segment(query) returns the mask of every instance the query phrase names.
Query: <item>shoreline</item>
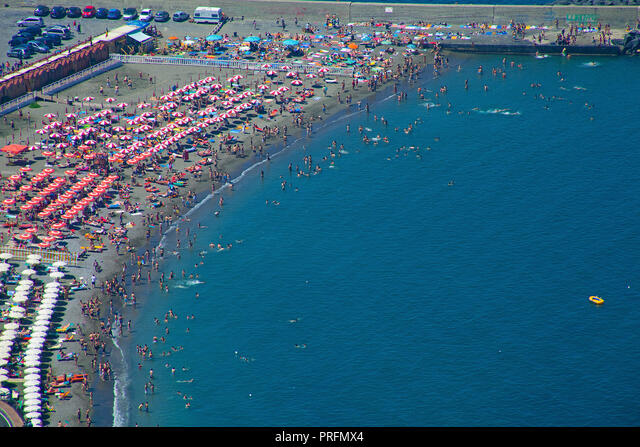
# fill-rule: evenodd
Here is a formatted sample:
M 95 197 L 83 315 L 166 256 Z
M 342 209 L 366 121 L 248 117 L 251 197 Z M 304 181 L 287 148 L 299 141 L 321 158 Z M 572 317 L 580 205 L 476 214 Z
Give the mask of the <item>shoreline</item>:
M 115 405 L 114 392 L 115 383 L 109 382 L 102 382 L 94 370 L 89 372 L 94 375 L 91 384 L 91 389 L 96 390 L 93 405 L 96 425 L 114 424 L 114 411 L 107 410 L 113 410 Z M 136 253 L 141 254 L 145 251 L 160 246 L 175 224 L 173 223 L 162 233 L 153 232 L 153 236 L 146 242 L 141 224 L 129 229 L 129 237 L 132 245 L 136 247 Z M 90 265 L 96 259 L 101 259 L 103 263 L 103 271 L 97 275 L 97 285 L 116 274 L 118 270 L 117 264 L 123 259 L 114 253 L 113 246 L 106 251 L 99 254 L 92 253 L 83 261 L 83 265 Z M 248 159 L 231 159 L 225 168 L 232 177 L 231 183 L 235 183 L 241 180 L 245 173 L 254 170 L 262 164 L 268 162 L 267 158 L 253 156 Z M 328 95 L 331 100 L 328 104 L 319 129 L 314 129 L 314 133 L 338 120 L 340 116 L 347 115 L 355 105 L 348 107 L 339 103 L 333 95 Z M 304 130 L 294 128 L 296 137 L 290 133 L 292 141 L 284 147 L 282 140 L 271 142 L 264 150 L 270 156 L 277 157 L 291 147 L 299 143 L 305 139 Z M 204 181 L 195 182 L 190 188 L 201 199 L 190 207 L 181 209 L 181 216 L 187 216 L 211 196 L 209 181 Z M 384 92 L 389 92 L 392 87 L 390 80 L 390 84 L 375 92 L 367 92 L 366 87 L 361 86 L 357 100 L 367 102 Z M 100 328 L 99 321 L 83 319 L 82 327 L 86 327 L 85 332 L 97 332 Z M 107 338 L 106 358 L 112 358 L 117 349 L 114 344 L 114 340 Z M 225 183 L 218 186 L 213 196 L 223 193 L 225 188 L 229 188 L 229 183 Z M 64 322 L 78 314 L 77 308 L 75 312 L 65 312 Z M 78 365 L 81 369 L 89 370 L 88 359 L 84 362 L 79 360 Z M 113 309 L 115 313 L 119 313 L 127 307 L 117 303 Z M 106 301 L 102 303 L 102 314 L 107 315 L 109 310 Z M 287 119 L 280 116 L 271 125 L 280 125 Z M 83 294 L 69 303 L 77 306 Z M 54 425 L 56 417 L 52 415 L 49 425 Z M 89 402 L 84 395 L 84 404 L 89 406 Z M 76 276 L 80 276 L 82 272 L 78 272 Z M 129 280 L 126 286 L 131 286 Z M 407 81 L 401 80 L 402 85 Z M 424 66 L 420 69 L 424 72 Z M 167 203 L 165 208 L 171 205 Z M 89 276 L 86 271 L 85 277 Z M 126 347 L 122 349 L 126 352 Z M 364 109 L 360 111 L 365 113 Z

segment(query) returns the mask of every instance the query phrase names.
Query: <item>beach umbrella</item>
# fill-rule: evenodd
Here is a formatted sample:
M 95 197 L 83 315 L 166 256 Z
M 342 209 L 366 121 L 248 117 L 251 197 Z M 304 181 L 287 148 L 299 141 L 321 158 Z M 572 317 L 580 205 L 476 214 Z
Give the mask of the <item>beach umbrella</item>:
M 244 39 L 244 42 L 256 42 L 260 41 L 260 37 L 256 36 L 249 36 Z
M 36 273 L 36 271 L 32 269 L 26 269 L 21 272 L 21 275 L 26 276 L 28 276 Z
M 215 34 L 213 34 L 206 37 L 207 42 L 208 41 L 218 41 L 223 39 L 223 36 Z
M 50 277 L 55 278 L 61 278 L 65 276 L 65 274 L 61 272 L 56 271 L 49 274 Z
M 299 44 L 300 43 L 296 40 L 292 39 L 288 39 L 286 40 L 285 40 L 281 43 L 285 46 L 294 46 Z
M 19 324 L 15 323 L 8 323 L 4 325 L 4 330 L 7 331 L 14 331 L 18 329 L 19 329 Z
M 291 81 L 291 84 L 295 86 L 299 86 L 303 84 L 303 82 L 299 80 L 295 79 L 296 80 Z
M 34 411 L 28 413 L 24 416 L 28 419 L 39 419 L 41 416 L 40 412 Z

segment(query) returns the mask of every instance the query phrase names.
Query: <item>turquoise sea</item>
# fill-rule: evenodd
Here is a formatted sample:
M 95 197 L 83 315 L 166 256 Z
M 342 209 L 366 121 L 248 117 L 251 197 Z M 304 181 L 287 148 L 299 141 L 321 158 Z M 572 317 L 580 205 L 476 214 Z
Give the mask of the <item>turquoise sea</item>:
M 232 190 L 223 190 L 224 205 L 218 218 L 218 196 L 203 202 L 181 226 L 181 259 L 174 257 L 175 229 L 166 236 L 163 271 L 199 275 L 198 280 L 171 280 L 169 294 L 159 292 L 157 284 L 137 290 L 138 308 L 125 310 L 125 321 L 132 318 L 134 333 L 117 341 L 129 360 L 122 367 L 112 354 L 117 369 L 115 425 L 208 426 L 632 426 L 640 424 L 639 382 L 640 354 L 638 267 L 640 263 L 640 157 L 636 144 L 640 80 L 623 74 L 638 72 L 637 58 L 521 57 L 479 56 L 464 61 L 451 59 L 451 68 L 435 80 L 430 70 L 413 86 L 399 86 L 409 94 L 406 102 L 397 102 L 392 90 L 378 93 L 369 114 L 352 110 L 241 177 Z M 318 175 L 296 177 L 295 168 L 307 154 L 323 169 Z M 141 363 L 134 346 L 151 345 L 155 359 Z M 371 138 L 388 136 L 390 143 L 364 144 L 358 126 Z M 186 245 L 186 225 L 198 237 L 192 250 Z M 154 394 L 143 392 L 151 368 L 154 372 Z M 331 158 L 329 148 L 333 140 L 345 147 Z M 233 245 L 227 250 L 209 249 L 209 242 Z M 602 307 L 588 301 L 590 294 L 605 298 Z M 491 67 L 506 71 L 506 79 L 491 74 Z M 170 308 L 179 318 L 162 321 Z M 137 409 L 141 402 L 149 402 L 149 413 Z M 449 92 L 435 96 L 445 84 Z M 154 335 L 167 341 L 153 343 Z

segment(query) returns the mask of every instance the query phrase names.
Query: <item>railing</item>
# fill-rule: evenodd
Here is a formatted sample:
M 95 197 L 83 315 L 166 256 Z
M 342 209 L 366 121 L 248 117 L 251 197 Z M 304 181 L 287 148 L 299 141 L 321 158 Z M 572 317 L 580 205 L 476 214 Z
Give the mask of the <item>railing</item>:
M 111 54 L 111 58 L 125 63 L 142 64 L 159 64 L 172 65 L 195 66 L 204 66 L 231 69 L 255 71 L 280 70 L 285 66 L 290 66 L 292 71 L 297 71 L 301 73 L 318 73 L 320 68 L 328 68 L 327 75 L 338 76 L 353 77 L 354 69 L 352 68 L 324 66 L 322 67 L 297 63 L 280 63 L 260 61 L 234 60 L 228 60 L 188 57 L 164 56 L 131 55 L 115 54 Z
M 10 113 L 23 107 L 35 101 L 36 97 L 35 93 L 31 92 L 7 102 L 0 105 L 0 116 Z
M 52 263 L 56 261 L 64 261 L 71 265 L 76 266 L 78 263 L 78 255 L 75 253 L 32 248 L 26 248 L 6 247 L 7 246 L 0 248 L 0 252 L 13 254 L 13 259 L 20 260 L 26 260 L 29 255 L 37 254 L 41 256 L 40 261 L 44 263 Z
M 111 58 L 87 68 L 74 74 L 42 87 L 42 94 L 52 95 L 71 86 L 118 66 L 122 65 L 122 62 Z

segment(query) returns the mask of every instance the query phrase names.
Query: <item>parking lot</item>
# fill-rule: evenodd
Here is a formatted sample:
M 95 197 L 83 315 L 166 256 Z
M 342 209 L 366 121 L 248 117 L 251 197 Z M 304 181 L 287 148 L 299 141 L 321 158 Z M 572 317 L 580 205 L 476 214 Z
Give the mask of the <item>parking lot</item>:
M 115 20 L 91 18 L 72 18 L 54 19 L 50 17 L 43 17 L 45 28 L 55 25 L 69 26 L 72 32 L 72 40 L 62 40 L 61 45 L 52 47 L 52 52 L 65 50 L 65 48 L 86 40 L 91 36 L 95 36 L 104 33 L 107 29 L 111 30 L 128 23 L 123 19 Z M 0 61 L 6 67 L 7 61 L 11 66 L 20 60 L 8 57 L 7 53 L 11 48 L 8 43 L 12 36 L 22 29 L 15 23 L 24 18 L 33 16 L 34 8 L 20 7 L 3 8 L 0 18 L 0 25 L 6 30 L 2 34 L 2 38 L 0 42 Z M 182 39 L 186 36 L 199 37 L 209 35 L 214 25 L 208 24 L 198 24 L 187 22 L 175 22 L 171 19 L 166 22 L 151 22 L 162 34 L 166 38 L 174 35 Z M 23 62 L 29 64 L 46 57 L 51 54 L 36 53 Z M 178 10 L 166 9 L 171 17 Z M 186 11 L 190 16 L 194 13 L 192 9 Z M 74 5 L 61 3 L 61 5 L 69 7 Z M 104 6 L 95 3 L 96 8 Z M 137 8 L 138 15 L 142 8 Z M 81 10 L 86 5 L 80 5 Z M 51 8 L 53 5 L 46 5 Z M 80 24 L 80 31 L 77 30 Z M 110 7 L 106 4 L 105 8 Z

